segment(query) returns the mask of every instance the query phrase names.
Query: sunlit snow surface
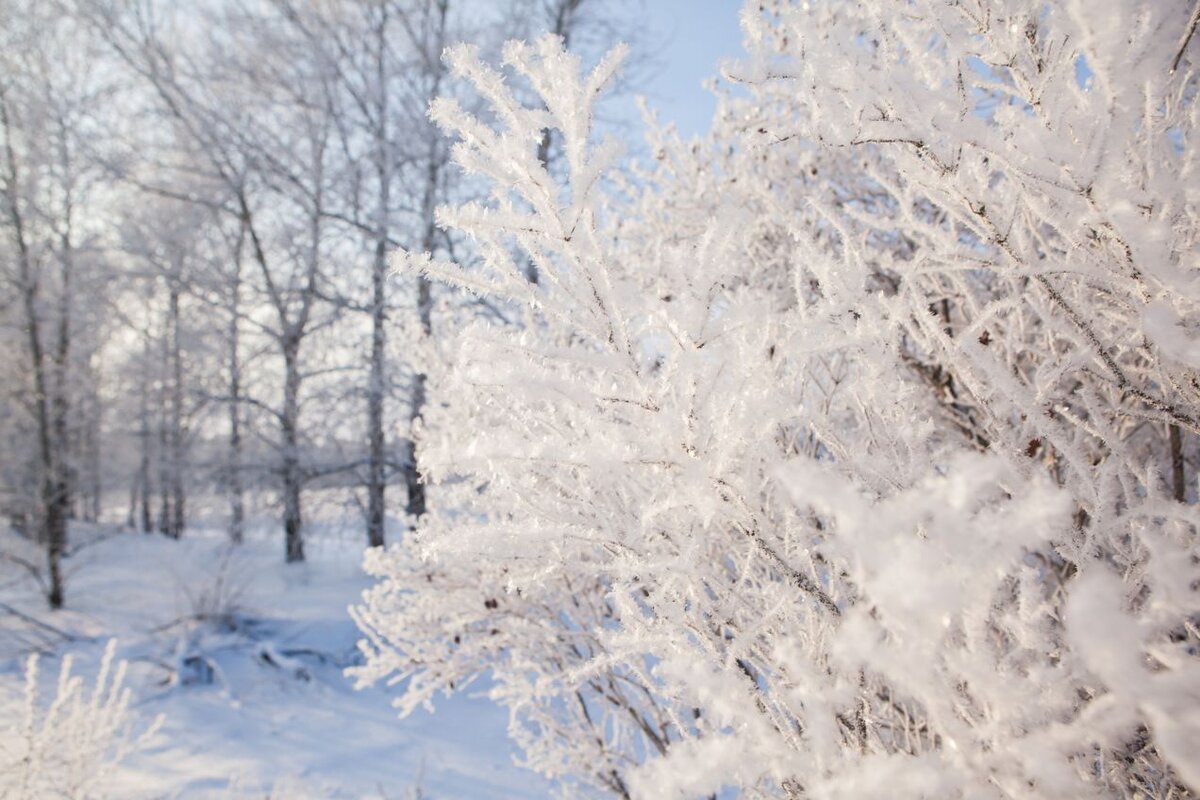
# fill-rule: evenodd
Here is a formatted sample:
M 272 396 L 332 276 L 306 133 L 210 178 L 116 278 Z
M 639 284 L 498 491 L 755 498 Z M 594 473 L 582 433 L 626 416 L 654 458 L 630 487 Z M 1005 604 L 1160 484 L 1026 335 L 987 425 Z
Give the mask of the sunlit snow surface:
M 0 601 L 43 618 L 80 639 L 56 646 L 55 655 L 77 652 L 76 675 L 92 674 L 108 637 L 119 637 L 119 657 L 129 660 L 137 714 L 143 726 L 162 712 L 167 722 L 149 750 L 131 759 L 120 772 L 118 787 L 121 797 L 262 797 L 272 790 L 279 797 L 541 798 L 549 795 L 549 784 L 513 763 L 514 751 L 506 736 L 507 713 L 481 695 L 487 687 L 472 686 L 467 693 L 441 702 L 433 715 L 421 711 L 402 721 L 390 706 L 387 686 L 357 691 L 341 671 L 356 660 L 357 631 L 346 610 L 370 582 L 359 567 L 362 545 L 355 537 L 310 540 L 308 564 L 284 566 L 280 541 L 254 541 L 232 552 L 217 535 L 172 541 L 158 535 L 123 533 L 85 548 L 69 560 L 68 611 L 47 615 L 31 584 L 6 571 L 0 584 Z M 9 614 L 0 614 L 0 679 L 1 717 L 14 712 L 22 681 L 19 650 L 42 639 Z M 57 673 L 57 657 L 42 662 L 47 683 Z M 233 612 L 207 621 L 195 620 L 196 613 L 216 611 Z

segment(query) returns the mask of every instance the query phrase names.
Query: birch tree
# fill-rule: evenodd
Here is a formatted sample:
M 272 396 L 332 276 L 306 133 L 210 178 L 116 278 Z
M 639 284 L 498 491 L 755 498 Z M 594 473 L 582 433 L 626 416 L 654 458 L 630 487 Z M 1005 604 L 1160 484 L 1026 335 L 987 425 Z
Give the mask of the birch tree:
M 397 454 L 389 453 L 387 429 L 393 422 L 387 411 L 395 394 L 408 395 L 409 426 L 419 417 L 424 401 L 424 378 L 417 370 L 405 388 L 389 356 L 388 335 L 395 313 L 410 309 L 391 295 L 414 295 L 416 324 L 410 327 L 413 337 L 428 337 L 432 331 L 432 300 L 428 281 L 418 276 L 412 293 L 389 288 L 388 252 L 400 244 L 427 250 L 437 249 L 434 209 L 444 190 L 445 148 L 423 111 L 439 92 L 443 70 L 439 54 L 448 42 L 451 11 L 449 0 L 423 0 L 419 2 L 389 2 L 322 9 L 285 2 L 277 3 L 281 16 L 335 76 L 339 149 L 347 157 L 337 196 L 329 202 L 328 217 L 369 252 L 370 284 L 365 302 L 356 301 L 351 290 L 341 301 L 370 318 L 370 337 L 366 383 L 366 513 L 368 545 L 384 544 L 386 492 L 391 475 L 402 471 L 406 488 L 406 511 L 413 519 L 424 513 L 424 492 L 410 435 L 399 441 Z
M 73 20 L 59 18 L 50 10 L 17 3 L 6 7 L 4 73 L 0 83 L 0 173 L 4 233 L 14 256 L 5 276 L 14 295 L 20 298 L 21 327 L 25 338 L 23 358 L 29 369 L 28 406 L 34 421 L 38 493 L 36 530 L 47 556 L 45 590 L 51 609 L 65 603 L 61 561 L 67 543 L 68 521 L 72 513 L 74 453 L 73 407 L 80 394 L 76 333 L 84 318 L 79 313 L 79 290 L 91 290 L 85 270 L 96 260 L 86 247 L 94 227 L 99 170 L 86 148 L 100 144 L 95 121 L 106 88 L 88 68 L 90 41 Z
M 303 42 L 273 33 L 270 18 L 233 6 L 210 18 L 208 50 L 177 53 L 165 44 L 159 26 L 167 24 L 152 6 L 119 13 L 116 9 L 94 4 L 91 15 L 119 57 L 151 91 L 158 109 L 172 125 L 174 139 L 184 150 L 166 156 L 154 174 L 173 169 L 176 180 L 138 179 L 147 192 L 205 204 L 237 221 L 244 233 L 243 245 L 255 276 L 260 299 L 271 310 L 269 319 L 254 319 L 259 332 L 274 343 L 281 367 L 278 402 L 243 397 L 272 418 L 277 426 L 278 471 L 287 562 L 304 561 L 302 491 L 308 477 L 303 459 L 302 398 L 304 378 L 303 345 L 312 332 L 331 323 L 323 270 L 334 124 L 329 100 L 333 77 L 322 61 L 304 58 Z M 220 189 L 218 195 L 189 193 L 181 177 Z M 273 121 L 265 125 L 262 113 Z

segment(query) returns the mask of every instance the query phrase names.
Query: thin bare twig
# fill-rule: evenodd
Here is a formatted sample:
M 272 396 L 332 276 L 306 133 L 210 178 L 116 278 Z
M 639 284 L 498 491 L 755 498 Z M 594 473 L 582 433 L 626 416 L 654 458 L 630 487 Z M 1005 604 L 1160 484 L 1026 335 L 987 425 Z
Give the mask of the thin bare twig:
M 1177 52 L 1173 60 L 1170 72 L 1172 74 L 1177 70 L 1186 49 L 1200 22 L 1200 0 L 1197 0 L 1189 21 L 1185 28 L 1185 31 L 1180 41 Z

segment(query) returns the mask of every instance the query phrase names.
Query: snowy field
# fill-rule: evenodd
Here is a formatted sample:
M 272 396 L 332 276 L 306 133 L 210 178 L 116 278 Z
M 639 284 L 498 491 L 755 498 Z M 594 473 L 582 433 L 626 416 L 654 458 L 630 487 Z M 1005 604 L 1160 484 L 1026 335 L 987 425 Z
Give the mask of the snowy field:
M 309 540 L 309 562 L 285 567 L 278 539 L 257 538 L 234 550 L 214 531 L 189 532 L 181 541 L 137 533 L 85 530 L 75 536 L 96 539 L 69 559 L 67 610 L 48 616 L 34 581 L 5 566 L 0 603 L 56 627 L 57 633 L 11 613 L 0 614 L 0 694 L 5 705 L 0 718 L 18 718 L 26 651 L 42 650 L 42 700 L 49 700 L 61 657 L 75 653 L 75 673 L 90 681 L 109 638 L 118 639 L 118 657 L 129 662 L 127 685 L 134 691 L 135 728 L 143 728 L 161 713 L 166 721 L 147 750 L 130 758 L 113 781 L 111 797 L 534 798 L 546 796 L 549 788 L 536 774 L 515 766 L 513 749 L 506 737 L 507 713 L 484 697 L 480 686 L 440 703 L 433 715 L 420 711 L 401 721 L 390 706 L 387 686 L 358 691 L 342 671 L 357 662 L 357 630 L 347 611 L 370 581 L 360 570 L 361 541 L 334 533 Z

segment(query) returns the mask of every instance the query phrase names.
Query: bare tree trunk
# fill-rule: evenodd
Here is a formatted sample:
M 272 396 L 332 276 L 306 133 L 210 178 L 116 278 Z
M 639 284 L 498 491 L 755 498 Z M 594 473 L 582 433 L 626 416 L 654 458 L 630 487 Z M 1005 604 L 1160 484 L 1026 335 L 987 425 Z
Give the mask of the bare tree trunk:
M 159 379 L 157 389 L 158 421 L 157 440 L 157 483 L 159 498 L 158 531 L 164 535 L 174 538 L 171 528 L 172 514 L 170 436 L 169 390 L 168 386 L 169 364 L 170 319 L 168 310 L 168 316 L 164 319 L 160 347 Z
M 230 420 L 228 482 L 227 486 L 230 506 L 230 539 L 235 544 L 242 544 L 244 537 L 244 504 L 241 469 L 242 465 L 241 418 L 240 395 L 241 386 L 240 353 L 240 330 L 239 321 L 240 307 L 242 252 L 245 234 L 245 225 L 243 224 L 235 247 L 234 272 L 231 282 L 231 302 L 229 332 L 229 412 Z
M 157 454 L 159 507 L 157 530 L 162 534 L 170 537 L 171 503 L 169 468 L 168 463 L 169 459 L 167 443 L 168 436 L 167 431 L 166 408 L 160 408 L 159 421 Z
M 302 477 L 299 458 L 298 424 L 300 375 L 298 359 L 300 342 L 298 337 L 289 334 L 284 341 L 285 376 L 283 410 L 280 418 L 282 433 L 282 480 L 285 538 L 285 560 L 289 563 L 305 561 L 302 533 L 301 498 Z
M 402 454 L 407 495 L 406 512 L 412 519 L 414 524 L 427 511 L 425 489 L 417 458 L 414 440 L 411 435 L 402 443 Z M 425 386 L 427 377 L 423 374 L 415 374 L 411 390 L 411 413 L 410 424 L 419 420 L 426 400 Z
M 51 609 L 60 609 L 64 603 L 65 587 L 61 569 L 61 559 L 66 546 L 67 536 L 67 526 L 66 507 L 62 500 L 66 493 L 65 485 L 61 480 L 52 478 L 48 486 L 43 486 L 43 503 L 46 509 L 45 526 L 47 537 L 47 560 L 49 580 L 48 603 Z
M 300 349 L 317 295 L 316 281 L 319 275 L 325 146 L 325 139 L 314 142 L 313 159 L 314 190 L 312 202 L 305 283 L 300 295 L 300 308 L 293 320 L 289 317 L 287 303 L 276 294 L 276 306 L 282 328 L 280 342 L 284 359 L 284 390 L 283 407 L 280 419 L 283 444 L 282 474 L 284 502 L 285 562 L 291 563 L 304 561 L 301 493 L 305 477 L 300 464 L 299 419 L 299 397 L 302 375 L 300 368 Z M 261 263 L 265 265 L 265 256 L 256 244 Z
M 171 368 L 172 389 L 171 394 L 169 444 L 169 449 L 172 509 L 171 507 L 170 534 L 175 539 L 181 538 L 185 525 L 184 452 L 183 410 L 183 385 L 180 322 L 180 291 L 177 282 L 173 280 L 170 288 L 169 301 Z
M 282 410 L 277 414 L 281 430 L 281 475 L 285 537 L 285 562 L 290 563 L 305 561 L 302 533 L 301 493 L 303 478 L 299 460 L 299 394 L 301 381 L 299 351 L 316 289 L 315 285 L 319 242 L 320 202 L 315 203 L 312 221 L 312 249 L 307 267 L 308 277 L 298 318 L 294 320 L 290 317 L 286 301 L 276 287 L 244 193 L 239 193 L 237 197 L 240 205 L 243 223 L 278 317 L 281 329 L 278 340 L 284 361 L 284 393 Z
M 426 400 L 426 374 L 418 372 L 413 376 L 410 401 L 410 434 L 402 443 L 402 455 L 407 496 L 406 512 L 414 525 L 427 510 L 425 487 L 417 456 L 413 432 L 422 415 Z M 418 312 L 421 323 L 422 335 L 427 337 L 432 334 L 431 319 L 431 301 L 430 284 L 424 276 L 419 276 L 418 281 Z M 431 249 L 433 224 L 430 220 L 423 245 L 427 250 Z
M 421 473 L 412 432 L 421 418 L 426 400 L 426 375 L 418 371 L 413 377 L 410 401 L 410 434 L 404 441 L 402 454 L 407 495 L 406 512 L 414 524 L 428 510 L 424 481 Z M 435 214 L 442 163 L 442 156 L 439 146 L 439 137 L 431 136 L 428 145 L 427 168 L 422 204 L 422 222 L 424 226 L 421 246 L 423 252 L 433 252 L 436 229 Z M 417 277 L 417 307 L 422 337 L 432 337 L 432 307 L 431 284 L 424 275 Z M 436 46 L 444 45 L 449 0 L 438 0 L 436 7 L 438 16 Z M 444 70 L 440 60 L 431 59 L 429 68 L 433 71 L 430 89 L 430 101 L 439 94 Z
M 74 516 L 72 499 L 75 480 L 70 457 L 71 447 L 69 426 L 71 382 L 70 360 L 72 353 L 72 317 L 74 284 L 73 215 L 74 206 L 73 187 L 68 176 L 72 175 L 70 151 L 66 143 L 70 134 L 60 116 L 58 120 L 58 144 L 59 165 L 63 178 L 63 214 L 59 236 L 59 282 L 57 333 L 57 345 L 54 352 L 55 382 L 52 405 L 53 409 L 54 442 L 58 472 L 57 480 L 59 484 L 57 502 L 64 519 L 63 539 L 65 548 L 65 521 Z
M 99 521 L 102 512 L 103 496 L 103 485 L 101 447 L 101 432 L 103 420 L 103 409 L 102 402 L 98 394 L 99 377 L 94 367 L 89 372 L 91 412 L 88 416 L 84 448 L 87 467 L 87 507 L 85 511 L 85 518 L 94 523 Z
M 385 396 L 385 328 L 387 323 L 385 287 L 386 275 L 386 240 L 382 235 L 377 243 L 372 279 L 372 342 L 367 404 L 368 430 L 367 526 L 368 544 L 371 548 L 385 545 L 385 502 L 386 482 L 385 467 L 386 461 L 384 428 Z
M 376 48 L 375 77 L 378 94 L 375 150 L 378 185 L 376 239 L 372 275 L 372 332 L 367 404 L 368 462 L 367 490 L 368 500 L 366 528 L 369 547 L 381 547 L 385 544 L 386 522 L 386 439 L 384 429 L 386 384 L 386 327 L 388 322 L 386 303 L 387 253 L 389 245 L 389 226 L 392 165 L 388 136 L 388 96 L 385 65 L 387 14 L 385 5 L 381 10 L 376 29 Z
M 53 439 L 56 455 L 60 495 L 58 499 L 65 519 L 73 518 L 74 475 L 70 461 L 71 448 L 68 424 L 69 414 L 70 371 L 69 366 L 71 332 L 69 319 L 70 313 L 70 296 L 72 273 L 71 265 L 72 255 L 69 249 L 69 241 L 64 233 L 63 241 L 64 249 L 60 256 L 60 289 L 57 343 L 53 359 L 56 376 L 56 387 L 52 394 L 52 411 Z
M 72 186 L 68 183 L 63 186 L 63 216 L 60 234 L 58 318 L 57 342 L 54 358 L 56 389 L 53 394 L 53 489 L 47 511 L 48 544 L 50 551 L 50 584 L 49 603 L 52 608 L 62 608 L 64 587 L 61 572 L 61 557 L 66 547 L 68 535 L 68 522 L 74 516 L 72 499 L 74 479 L 70 457 L 71 453 L 68 421 L 70 414 L 70 366 L 72 335 L 71 321 L 74 274 L 74 258 L 72 238 L 73 208 Z M 71 174 L 70 155 L 65 143 L 68 135 L 60 118 L 58 150 L 64 180 Z
M 144 363 L 140 390 L 139 425 L 140 459 L 137 480 L 138 493 L 140 494 L 140 514 L 141 532 L 150 533 L 153 527 L 152 491 L 151 482 L 151 441 L 149 399 L 149 379 L 146 372 L 148 365 Z

